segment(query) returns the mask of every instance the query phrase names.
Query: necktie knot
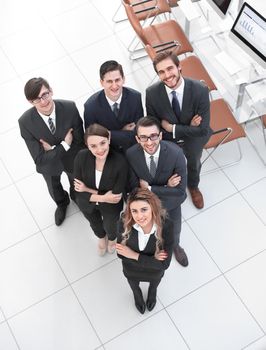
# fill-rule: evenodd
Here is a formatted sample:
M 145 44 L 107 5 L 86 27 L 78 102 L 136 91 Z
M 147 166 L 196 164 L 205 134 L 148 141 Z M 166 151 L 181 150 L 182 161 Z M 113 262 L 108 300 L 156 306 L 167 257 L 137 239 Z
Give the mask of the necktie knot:
M 152 154 L 150 157 L 150 173 L 153 178 L 155 177 L 156 171 L 156 164 L 154 158 L 154 157 Z
M 119 103 L 115 102 L 112 107 L 114 113 L 117 118 L 119 111 L 118 104 Z
M 56 130 L 55 125 L 52 118 L 50 117 L 49 116 L 48 121 L 49 127 L 52 134 L 54 134 Z

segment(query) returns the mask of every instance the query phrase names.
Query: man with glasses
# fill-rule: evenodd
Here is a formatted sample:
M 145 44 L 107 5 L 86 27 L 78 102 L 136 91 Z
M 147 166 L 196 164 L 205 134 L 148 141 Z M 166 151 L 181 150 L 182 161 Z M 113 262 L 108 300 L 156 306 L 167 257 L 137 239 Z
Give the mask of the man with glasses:
M 125 80 L 123 69 L 120 63 L 113 60 L 110 60 L 103 63 L 100 68 L 100 82 L 103 88 L 103 89 L 93 94 L 84 104 L 84 118 L 85 130 L 90 124 L 97 123 L 105 127 L 109 130 L 111 137 L 111 146 L 117 150 L 122 151 L 126 149 L 135 143 L 135 125 L 138 119 L 143 117 L 143 110 L 141 98 L 141 94 L 135 90 L 124 86 Z
M 55 222 L 57 226 L 61 225 L 65 218 L 67 207 L 70 202 L 68 193 L 63 188 L 61 181 L 61 175 L 63 171 L 67 174 L 70 185 L 70 195 L 71 199 L 75 199 L 74 194 L 75 194 L 72 174 L 74 159 L 78 151 L 84 147 L 84 142 L 83 138 L 84 134 L 82 120 L 74 102 L 63 100 L 53 100 L 53 92 L 47 81 L 42 78 L 32 78 L 25 84 L 24 91 L 26 98 L 33 107 L 26 111 L 19 119 L 19 125 L 21 134 L 36 165 L 37 172 L 42 174 L 46 182 L 48 189 L 50 195 L 55 202 L 57 206 L 55 213 Z
M 169 216 L 174 224 L 175 241 L 174 254 L 177 261 L 183 266 L 188 266 L 188 258 L 183 248 L 179 246 L 181 227 L 181 205 L 186 198 L 186 161 L 182 149 L 177 145 L 171 142 L 166 141 L 162 141 L 162 134 L 159 121 L 155 118 L 147 116 L 140 119 L 136 125 L 136 136 L 137 144 L 128 149 L 126 153 L 131 169 L 129 183 L 129 189 L 132 190 L 137 187 L 147 188 L 153 192 L 159 197 L 167 211 Z
M 212 133 L 210 126 L 210 109 L 209 92 L 207 86 L 199 81 L 194 80 L 182 77 L 178 56 L 170 51 L 166 51 L 157 54 L 153 61 L 153 66 L 161 81 L 154 84 L 146 89 L 146 104 L 147 114 L 155 117 L 160 120 L 163 131 L 163 139 L 178 142 L 182 140 L 184 153 L 187 159 L 188 187 L 194 206 L 199 209 L 203 208 L 204 204 L 203 196 L 199 188 L 201 164 L 201 157 L 204 145 L 207 143 Z

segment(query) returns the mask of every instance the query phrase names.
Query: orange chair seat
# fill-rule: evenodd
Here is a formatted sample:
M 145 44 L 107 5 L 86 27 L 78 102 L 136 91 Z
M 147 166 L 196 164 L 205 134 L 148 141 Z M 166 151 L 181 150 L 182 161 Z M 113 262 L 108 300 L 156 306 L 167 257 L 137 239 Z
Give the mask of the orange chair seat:
M 217 131 L 217 130 L 229 127 L 233 130 L 229 137 L 222 143 L 226 143 L 242 137 L 246 136 L 245 132 L 242 126 L 238 124 L 233 115 L 227 103 L 222 99 L 219 99 L 210 101 L 210 125 L 213 131 Z M 218 133 L 211 136 L 208 142 L 204 147 L 206 149 L 215 147 L 220 142 L 222 134 Z

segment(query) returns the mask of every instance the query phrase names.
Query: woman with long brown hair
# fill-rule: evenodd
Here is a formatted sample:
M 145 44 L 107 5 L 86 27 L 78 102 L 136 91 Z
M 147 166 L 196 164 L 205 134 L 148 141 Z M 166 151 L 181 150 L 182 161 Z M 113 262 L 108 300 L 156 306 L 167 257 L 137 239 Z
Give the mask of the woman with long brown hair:
M 129 195 L 126 208 L 119 225 L 119 230 L 116 247 L 117 253 L 122 260 L 123 268 L 123 272 L 133 292 L 136 307 L 140 313 L 144 314 L 146 306 L 150 312 L 155 306 L 156 302 L 157 288 L 165 271 L 169 266 L 171 259 L 174 241 L 172 222 L 168 219 L 159 199 L 155 194 L 147 189 L 137 188 Z M 142 281 L 149 282 L 148 296 L 145 304 L 139 284 Z
M 110 138 L 109 131 L 104 127 L 98 124 L 92 124 L 86 129 L 84 137 L 87 148 L 79 152 L 75 159 L 74 168 L 74 186 L 76 193 L 76 202 L 82 212 L 89 222 L 91 227 L 95 234 L 99 238 L 98 245 L 98 252 L 100 256 L 104 255 L 106 251 L 113 253 L 115 249 L 117 225 L 123 205 L 122 193 L 124 192 L 127 179 L 128 168 L 127 163 L 124 157 L 110 148 Z

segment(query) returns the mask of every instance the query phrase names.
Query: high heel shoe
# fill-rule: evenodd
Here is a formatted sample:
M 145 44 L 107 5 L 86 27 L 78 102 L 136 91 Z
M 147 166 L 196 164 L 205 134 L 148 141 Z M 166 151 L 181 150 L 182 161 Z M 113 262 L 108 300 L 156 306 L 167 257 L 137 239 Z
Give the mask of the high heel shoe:
M 104 256 L 106 252 L 107 246 L 106 237 L 102 238 L 99 238 L 98 243 L 98 255 L 100 256 Z
M 144 314 L 146 306 L 144 301 L 142 293 L 140 288 L 136 290 L 132 293 L 134 294 L 135 305 L 138 311 L 142 314 Z
M 147 309 L 148 311 L 152 311 L 154 308 L 156 304 L 156 299 L 152 300 L 147 300 L 146 303 Z
M 154 286 L 150 286 L 148 290 L 148 295 L 146 303 L 147 309 L 148 311 L 152 311 L 154 308 L 156 304 L 156 302 L 157 288 L 154 288 Z

